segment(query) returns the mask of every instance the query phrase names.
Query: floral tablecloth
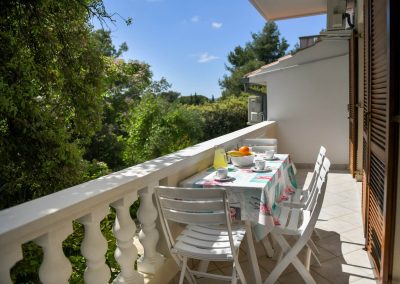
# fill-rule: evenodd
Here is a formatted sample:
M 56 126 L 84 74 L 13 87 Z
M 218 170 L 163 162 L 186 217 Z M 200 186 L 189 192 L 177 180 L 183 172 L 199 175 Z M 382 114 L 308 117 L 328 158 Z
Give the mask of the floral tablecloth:
M 250 168 L 240 168 L 230 165 L 228 169 L 228 176 L 233 178 L 229 181 L 225 182 L 216 181 L 216 172 L 214 168 L 209 168 L 181 182 L 179 186 L 200 188 L 220 186 L 226 188 L 231 208 L 231 217 L 238 220 L 250 220 L 253 224 L 260 224 L 255 227 L 255 234 L 257 239 L 261 239 L 274 228 L 274 226 L 279 225 L 279 220 L 273 216 L 278 213 L 280 201 L 287 200 L 289 195 L 293 193 L 297 186 L 294 174 L 295 168 L 289 154 L 275 154 L 276 159 L 266 161 L 266 166 L 272 169 L 268 172 L 255 172 Z M 262 155 L 258 157 L 262 159 Z

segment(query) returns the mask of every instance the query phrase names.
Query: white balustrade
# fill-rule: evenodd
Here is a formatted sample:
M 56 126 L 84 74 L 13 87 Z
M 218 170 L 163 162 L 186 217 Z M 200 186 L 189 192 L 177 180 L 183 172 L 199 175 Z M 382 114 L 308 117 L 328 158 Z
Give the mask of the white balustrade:
M 137 249 L 133 244 L 136 228 L 128 210 L 140 193 L 141 203 L 137 217 L 141 223 L 140 241 L 144 249 L 144 253 L 138 261 L 138 271 L 157 275 L 158 270 L 164 271 L 163 277 L 153 277 L 163 284 L 174 276 L 175 270 L 165 269 L 169 264 L 156 249 L 160 236 L 156 226 L 157 212 L 152 199 L 153 188 L 161 180 L 167 179 L 172 185 L 206 167 L 212 163 L 214 152 L 214 146 L 231 147 L 241 143 L 242 139 L 265 136 L 274 137 L 276 122 L 263 122 L 156 159 L 123 170 L 49 195 L 5 210 L 0 211 L 0 283 L 12 283 L 8 271 L 22 257 L 21 244 L 28 242 L 33 240 L 43 248 L 44 256 L 39 272 L 39 277 L 43 283 L 67 283 L 72 273 L 71 264 L 62 251 L 62 243 L 72 232 L 72 220 L 78 220 L 85 225 L 85 236 L 81 247 L 82 253 L 86 260 L 87 268 L 84 275 L 85 283 L 106 283 L 110 277 L 110 271 L 105 262 L 106 242 L 100 231 L 100 222 L 107 214 L 109 205 L 115 208 L 117 214 L 113 230 L 117 241 L 115 256 L 121 268 L 121 271 L 113 283 L 144 283 L 144 278 L 134 268 L 138 255 Z
M 137 248 L 133 245 L 133 241 L 136 231 L 136 227 L 130 215 L 130 207 L 137 198 L 137 194 L 133 192 L 128 194 L 127 194 L 121 199 L 111 204 L 116 210 L 116 218 L 113 229 L 117 242 L 117 247 L 114 255 L 121 268 L 121 272 L 114 281 L 114 283 L 144 283 L 144 278 L 133 268 L 138 256 Z
M 156 182 L 149 185 L 146 188 L 139 191 L 140 198 L 140 207 L 138 211 L 138 218 L 141 224 L 141 230 L 139 234 L 139 239 L 144 248 L 144 253 L 138 261 L 138 270 L 145 273 L 151 274 L 155 274 L 157 270 L 161 267 L 164 261 L 164 256 L 156 251 L 156 247 L 159 239 L 159 233 L 156 227 L 157 211 L 155 206 L 153 202 L 153 197 L 154 187 L 160 183 Z
M 62 242 L 73 232 L 72 225 L 72 221 L 61 224 L 58 224 L 51 229 L 53 229 L 42 236 L 34 240 L 35 242 L 43 248 L 43 252 L 44 254 L 42 263 L 39 270 L 39 276 L 42 283 L 47 284 L 59 284 L 68 283 L 68 279 L 69 279 L 72 272 L 72 267 L 70 262 L 65 256 L 63 252 L 62 246 Z
M 1 248 L 0 253 L 1 256 L 0 261 L 0 283 L 5 284 L 12 284 L 13 282 L 11 281 L 10 274 L 10 269 L 14 266 L 17 261 L 21 260 L 23 256 L 22 254 L 22 250 L 20 244 L 17 243 L 11 247 L 7 247 Z
M 90 214 L 78 219 L 85 227 L 85 234 L 84 239 L 81 245 L 81 250 L 82 254 L 86 259 L 86 263 L 87 267 L 84 273 L 84 279 L 85 283 L 91 283 L 95 284 L 100 283 L 108 283 L 111 276 L 110 269 L 105 262 L 105 254 L 107 251 L 107 242 L 101 232 L 100 223 L 109 212 L 109 208 L 106 204 L 94 209 Z

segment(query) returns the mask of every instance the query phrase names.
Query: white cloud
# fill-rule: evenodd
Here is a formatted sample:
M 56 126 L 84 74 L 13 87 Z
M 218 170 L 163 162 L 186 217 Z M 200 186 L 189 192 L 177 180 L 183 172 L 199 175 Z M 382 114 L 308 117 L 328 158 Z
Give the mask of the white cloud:
M 212 61 L 218 59 L 219 59 L 219 57 L 212 55 L 208 54 L 208 52 L 203 52 L 205 53 L 200 54 L 197 62 L 200 63 L 206 63 L 210 61 Z
M 191 18 L 191 22 L 195 22 L 193 23 L 199 22 L 199 16 L 194 16 Z
M 213 28 L 218 29 L 222 27 L 222 23 L 218 22 L 212 22 L 212 24 L 211 24 Z

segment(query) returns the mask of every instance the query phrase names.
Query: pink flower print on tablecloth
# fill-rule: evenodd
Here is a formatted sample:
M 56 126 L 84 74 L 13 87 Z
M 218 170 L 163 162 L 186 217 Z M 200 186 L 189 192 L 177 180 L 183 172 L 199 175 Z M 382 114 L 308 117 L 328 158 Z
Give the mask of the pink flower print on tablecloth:
M 289 187 L 288 186 L 285 190 L 285 193 L 289 194 L 289 195 L 294 193 L 295 191 L 295 190 Z
M 259 176 L 255 179 L 266 180 L 270 181 L 272 178 L 273 177 L 267 176 L 261 175 L 263 176 Z
M 205 181 L 204 180 L 203 187 L 207 188 L 205 187 L 213 187 L 220 184 L 220 183 L 214 180 L 209 181 L 209 180 Z
M 278 199 L 277 202 L 279 203 L 283 201 L 287 201 L 289 199 L 287 195 L 285 194 L 281 194 Z
M 280 220 L 279 222 L 279 218 L 274 216 L 273 219 L 275 225 L 277 226 L 281 225 Z
M 267 204 L 263 203 L 262 203 L 260 205 L 260 212 L 265 215 L 271 215 L 271 209 Z

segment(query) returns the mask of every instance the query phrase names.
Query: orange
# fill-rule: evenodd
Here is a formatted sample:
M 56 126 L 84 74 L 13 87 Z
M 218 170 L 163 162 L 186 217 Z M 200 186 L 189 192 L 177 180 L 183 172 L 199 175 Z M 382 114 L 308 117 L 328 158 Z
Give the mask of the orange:
M 239 148 L 239 153 L 240 151 L 243 155 L 244 154 L 248 155 L 250 152 L 250 150 L 248 146 L 243 146 Z

